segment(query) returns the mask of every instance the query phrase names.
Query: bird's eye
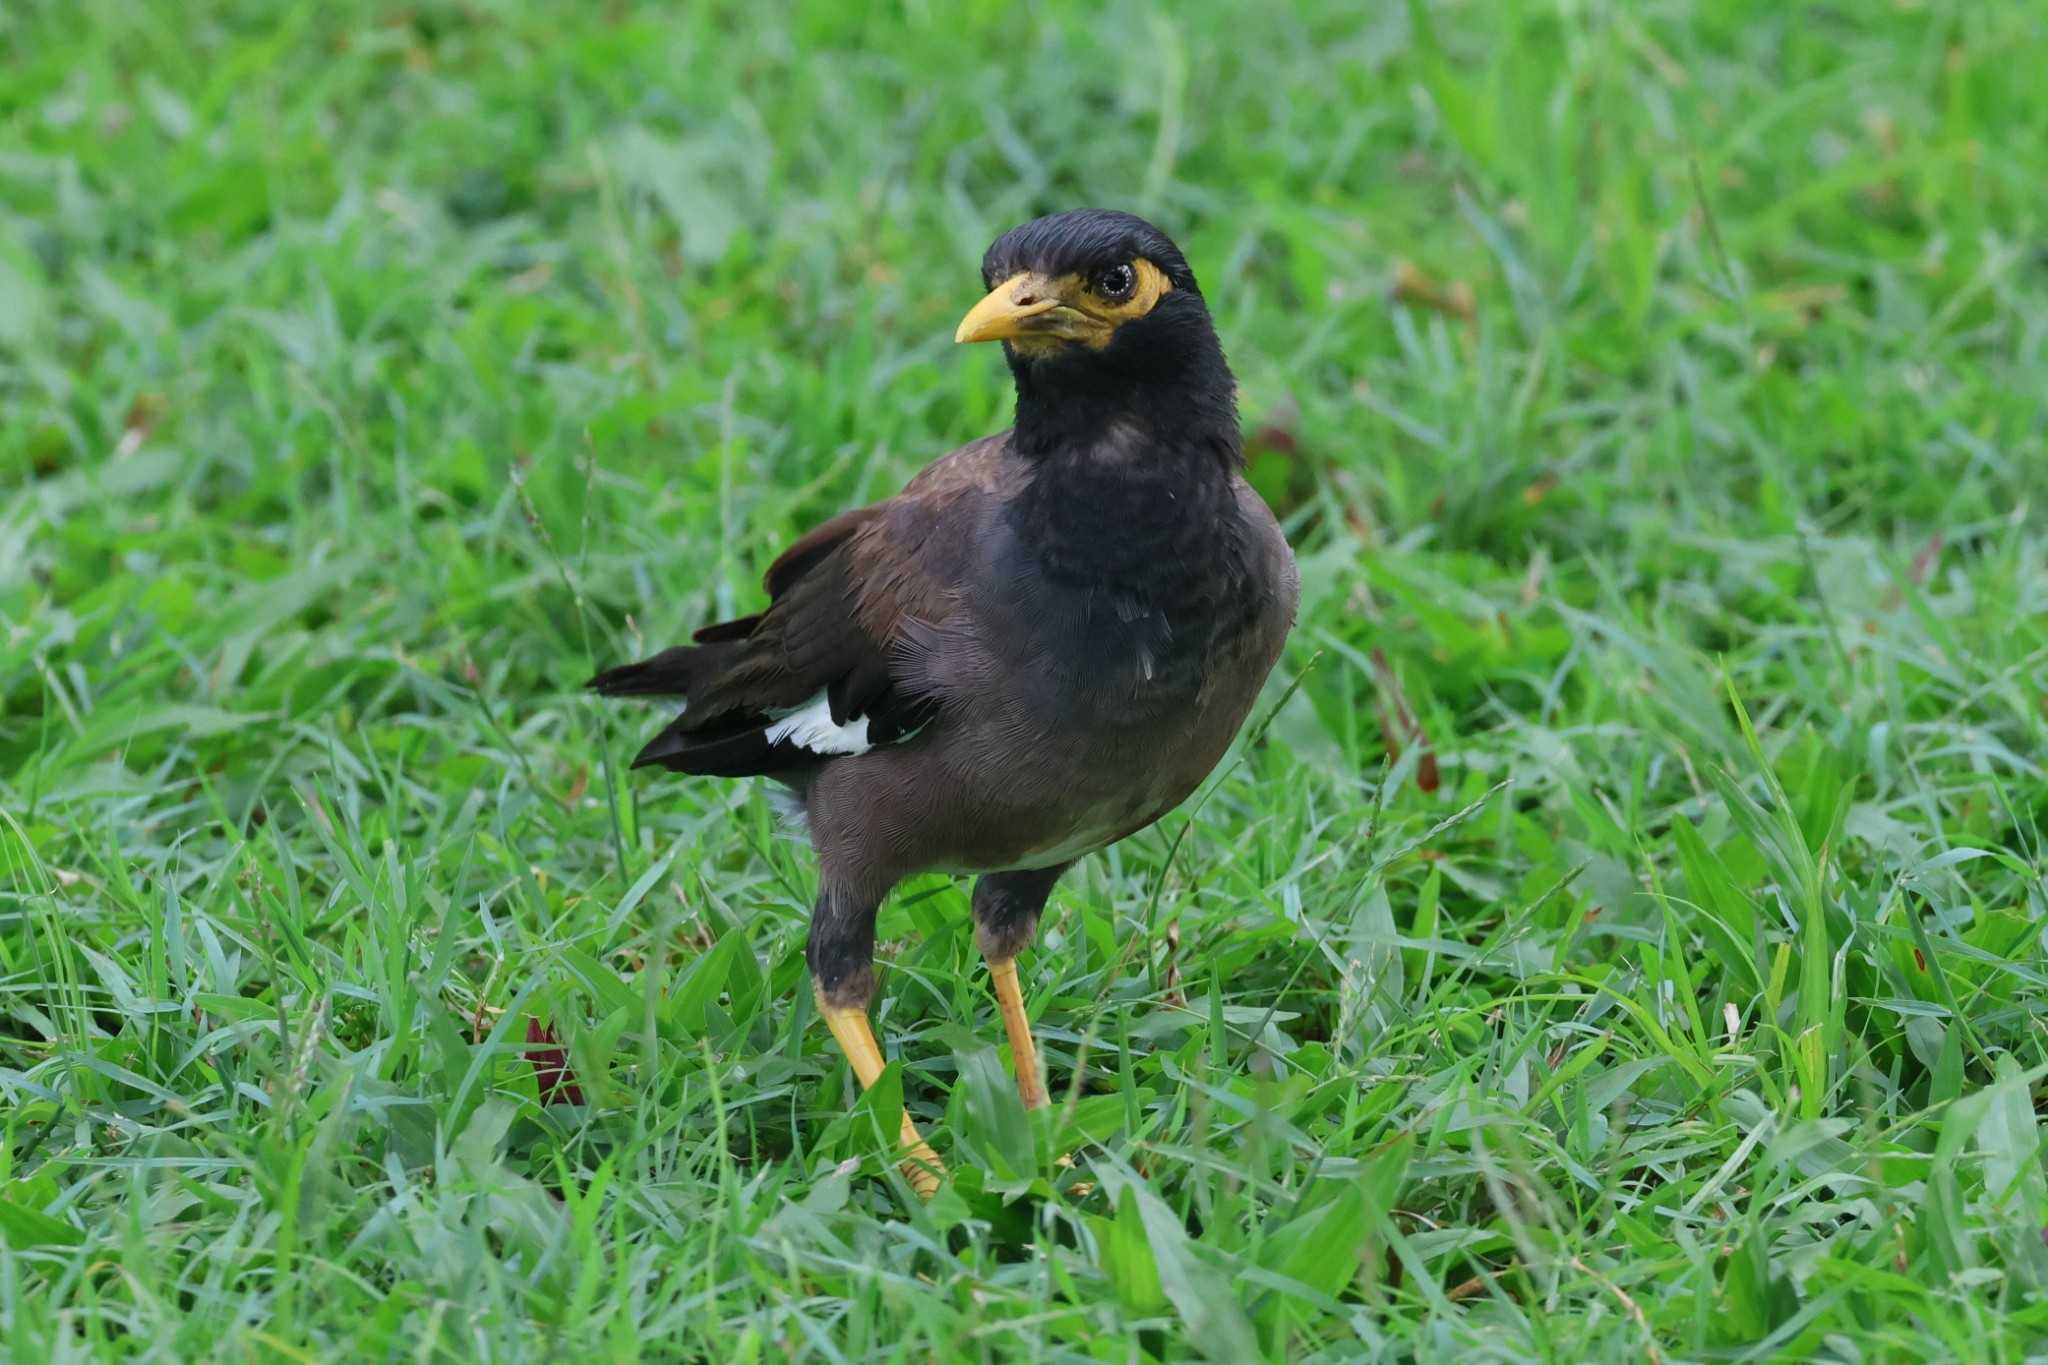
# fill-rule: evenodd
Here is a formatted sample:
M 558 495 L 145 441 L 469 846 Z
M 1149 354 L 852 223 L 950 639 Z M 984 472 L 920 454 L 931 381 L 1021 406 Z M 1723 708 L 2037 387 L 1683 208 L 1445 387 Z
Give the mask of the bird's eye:
M 1136 285 L 1136 273 L 1130 264 L 1119 264 L 1107 268 L 1097 273 L 1091 282 L 1091 290 L 1100 297 L 1111 302 L 1121 302 L 1130 297 Z

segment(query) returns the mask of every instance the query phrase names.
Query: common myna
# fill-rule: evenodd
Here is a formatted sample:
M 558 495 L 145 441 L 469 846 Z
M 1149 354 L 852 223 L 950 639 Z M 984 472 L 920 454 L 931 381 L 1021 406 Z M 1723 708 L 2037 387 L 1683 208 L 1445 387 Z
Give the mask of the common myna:
M 925 870 L 978 875 L 971 900 L 978 945 L 988 961 L 1026 1107 L 1047 1103 L 1015 967 L 1059 875 L 1077 860 L 1153 823 L 1187 797 L 1223 755 L 1279 655 L 1297 606 L 1298 571 L 1273 515 L 1245 481 L 1233 380 L 1194 274 L 1178 247 L 1153 225 L 1125 213 L 1084 208 L 1039 219 L 998 237 L 981 264 L 986 295 L 959 323 L 956 342 L 1001 341 L 1018 393 L 1013 429 L 968 444 L 926 467 L 894 498 L 839 514 L 800 538 L 767 570 L 763 611 L 697 630 L 691 643 L 599 674 L 587 685 L 603 695 L 681 697 L 685 708 L 633 761 L 694 775 L 773 777 L 807 825 L 821 871 L 806 953 L 820 1008 L 865 1088 L 885 1066 L 868 1022 L 877 908 L 898 881 Z M 944 1169 L 906 1114 L 902 1134 L 909 1179 L 929 1196 Z

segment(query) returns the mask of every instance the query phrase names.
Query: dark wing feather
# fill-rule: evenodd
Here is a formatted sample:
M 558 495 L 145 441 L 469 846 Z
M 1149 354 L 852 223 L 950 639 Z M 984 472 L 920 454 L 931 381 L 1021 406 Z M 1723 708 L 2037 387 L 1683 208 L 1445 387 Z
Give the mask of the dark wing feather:
M 867 717 L 869 743 L 886 743 L 922 727 L 934 713 L 934 701 L 907 685 L 896 665 L 906 633 L 941 619 L 955 601 L 951 592 L 974 542 L 972 523 L 1002 453 L 1000 437 L 963 448 L 923 471 L 898 497 L 836 516 L 797 540 L 777 559 L 764 578 L 771 604 L 758 614 L 704 627 L 694 634 L 695 643 L 600 673 L 586 685 L 605 696 L 679 696 L 685 709 L 639 753 L 633 766 L 659 765 L 684 773 L 731 776 L 785 771 L 821 762 L 819 753 L 766 736 L 775 719 L 824 692 L 835 724 Z

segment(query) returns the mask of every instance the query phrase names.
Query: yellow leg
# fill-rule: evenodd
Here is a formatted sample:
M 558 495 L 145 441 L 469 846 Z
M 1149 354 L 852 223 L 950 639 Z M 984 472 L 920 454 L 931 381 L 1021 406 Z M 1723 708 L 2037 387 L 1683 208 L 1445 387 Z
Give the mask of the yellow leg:
M 863 1089 L 870 1087 L 883 1071 L 884 1062 L 864 1009 L 833 1007 L 820 998 L 819 1005 L 829 1028 L 848 1058 Z M 900 1167 L 920 1197 L 929 1199 L 936 1191 L 944 1172 L 944 1166 L 934 1151 L 925 1141 L 906 1111 L 903 1116 L 900 1142 L 907 1158 Z
M 1015 963 L 1013 959 L 989 964 L 993 983 L 1007 1032 L 1014 1063 L 1019 1094 L 1027 1110 L 1045 1107 L 1048 1100 L 1040 1075 L 1038 1058 L 1029 1019 L 1025 1009 Z

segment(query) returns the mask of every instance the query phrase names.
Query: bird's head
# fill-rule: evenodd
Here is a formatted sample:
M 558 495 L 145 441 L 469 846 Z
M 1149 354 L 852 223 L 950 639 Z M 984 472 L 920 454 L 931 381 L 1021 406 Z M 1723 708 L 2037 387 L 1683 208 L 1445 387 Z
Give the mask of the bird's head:
M 958 343 L 1001 341 L 1020 389 L 1020 429 L 1029 420 L 1026 408 L 1054 400 L 1065 406 L 1150 408 L 1163 418 L 1169 411 L 1212 410 L 1235 430 L 1232 380 L 1199 286 L 1181 250 L 1159 229 L 1135 215 L 1103 209 L 1078 209 L 1041 218 L 1004 232 L 988 249 L 981 268 L 987 295 L 966 314 L 955 333 Z
M 981 259 L 981 281 L 990 293 L 961 319 L 955 342 L 1001 342 L 1015 360 L 1121 368 L 1152 368 L 1193 343 L 1214 349 L 1214 331 L 1187 258 L 1167 235 L 1140 217 L 1107 209 L 1072 209 L 1007 230 Z

